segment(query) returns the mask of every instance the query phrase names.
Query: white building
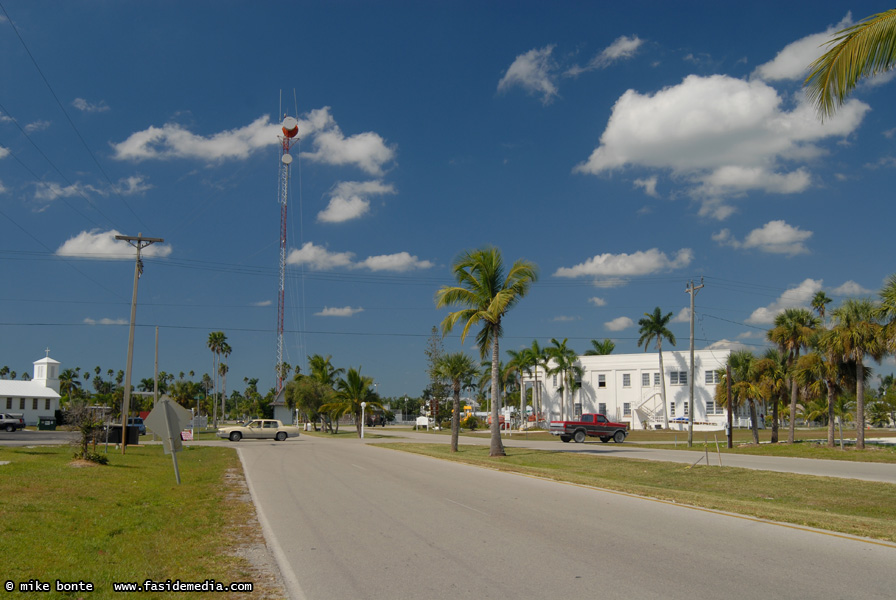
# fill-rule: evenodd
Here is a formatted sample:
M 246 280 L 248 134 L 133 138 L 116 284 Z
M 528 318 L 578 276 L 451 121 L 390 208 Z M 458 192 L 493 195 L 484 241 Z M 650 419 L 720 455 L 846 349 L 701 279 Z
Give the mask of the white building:
M 0 412 L 22 413 L 26 425 L 36 426 L 40 417 L 53 417 L 60 404 L 59 362 L 48 356 L 33 363 L 34 367 L 33 377 L 30 381 L 14 380 L 0 380 Z
M 602 413 L 612 420 L 631 423 L 631 429 L 651 429 L 664 424 L 664 409 L 661 390 L 658 355 L 655 351 L 635 354 L 617 354 L 594 356 L 578 356 L 578 363 L 584 370 L 580 388 L 574 391 L 572 399 L 567 394 L 565 406 L 561 406 L 561 375 L 545 375 L 545 369 L 538 369 L 538 385 L 541 390 L 542 415 L 547 420 L 573 419 L 584 413 Z M 727 422 L 727 412 L 714 401 L 716 384 L 720 381 L 718 371 L 725 368 L 730 350 L 696 350 L 695 354 L 694 387 L 694 422 L 702 428 L 721 429 Z M 686 351 L 663 352 L 666 390 L 666 406 L 671 427 L 687 429 L 687 420 L 691 409 L 689 398 L 690 352 Z M 744 409 L 734 414 L 734 426 L 749 426 L 749 417 Z M 535 375 L 523 373 L 521 385 L 535 389 Z

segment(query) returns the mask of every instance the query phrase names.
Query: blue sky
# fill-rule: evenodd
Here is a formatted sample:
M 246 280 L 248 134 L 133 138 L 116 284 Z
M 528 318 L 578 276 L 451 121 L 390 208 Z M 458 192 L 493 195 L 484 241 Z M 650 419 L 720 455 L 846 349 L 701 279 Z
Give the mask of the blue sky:
M 290 186 L 284 359 L 303 366 L 307 354 L 332 355 L 335 366 L 363 368 L 384 396 L 419 395 L 426 382 L 424 350 L 431 329 L 447 314 L 434 308 L 434 291 L 452 282 L 450 264 L 462 250 L 494 243 L 509 261 L 522 257 L 539 265 L 540 281 L 506 319 L 502 351 L 563 338 L 582 353 L 593 339 L 612 338 L 619 352 L 637 352 L 637 320 L 656 306 L 675 314 L 676 349 L 688 348 L 686 283 L 705 278 L 697 299 L 697 347 L 763 349 L 765 331 L 779 309 L 804 305 L 822 288 L 835 299 L 874 295 L 896 267 L 891 260 L 896 129 L 889 75 L 861 85 L 835 118 L 820 124 L 800 91 L 806 68 L 833 31 L 890 7 L 880 2 L 270 2 L 146 2 L 1 0 L 0 23 L 0 260 L 4 284 L 0 297 L 0 364 L 22 373 L 49 348 L 64 367 L 125 368 L 134 252 L 113 242 L 116 234 L 165 238 L 147 250 L 137 315 L 134 381 L 152 375 L 155 326 L 160 328 L 160 370 L 211 372 L 208 332 L 223 330 L 231 346 L 229 389 L 255 376 L 264 390 L 274 385 L 280 214 L 277 195 L 281 112 L 297 116 L 301 124 Z M 477 351 L 452 333 L 444 342 L 447 350 Z

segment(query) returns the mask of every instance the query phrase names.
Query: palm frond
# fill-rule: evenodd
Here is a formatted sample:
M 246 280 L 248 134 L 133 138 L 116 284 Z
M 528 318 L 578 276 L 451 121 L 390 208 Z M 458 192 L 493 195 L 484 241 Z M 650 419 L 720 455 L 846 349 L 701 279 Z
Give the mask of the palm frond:
M 832 116 L 855 87 L 860 79 L 887 71 L 896 66 L 896 8 L 869 17 L 857 24 L 842 30 L 829 42 L 830 49 L 809 66 L 810 72 L 804 83 L 808 98 L 816 107 L 819 117 L 823 120 Z

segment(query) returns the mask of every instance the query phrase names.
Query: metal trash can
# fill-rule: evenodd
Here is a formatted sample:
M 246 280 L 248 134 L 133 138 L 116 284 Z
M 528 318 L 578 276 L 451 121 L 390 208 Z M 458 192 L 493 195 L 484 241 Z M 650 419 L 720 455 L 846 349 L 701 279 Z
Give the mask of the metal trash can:
M 51 416 L 40 416 L 38 422 L 38 430 L 56 430 L 57 423 L 55 417 Z

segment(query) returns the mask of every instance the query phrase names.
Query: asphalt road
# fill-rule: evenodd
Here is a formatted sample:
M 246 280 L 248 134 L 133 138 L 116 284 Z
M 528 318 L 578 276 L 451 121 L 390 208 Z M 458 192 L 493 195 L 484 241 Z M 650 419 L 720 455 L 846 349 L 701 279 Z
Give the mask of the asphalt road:
M 238 446 L 261 521 L 295 599 L 413 599 L 508 598 L 531 599 L 609 596 L 644 599 L 745 598 L 893 598 L 896 545 L 644 499 L 621 494 L 509 474 L 380 448 L 358 440 L 337 440 L 306 436 L 281 443 L 251 440 Z

